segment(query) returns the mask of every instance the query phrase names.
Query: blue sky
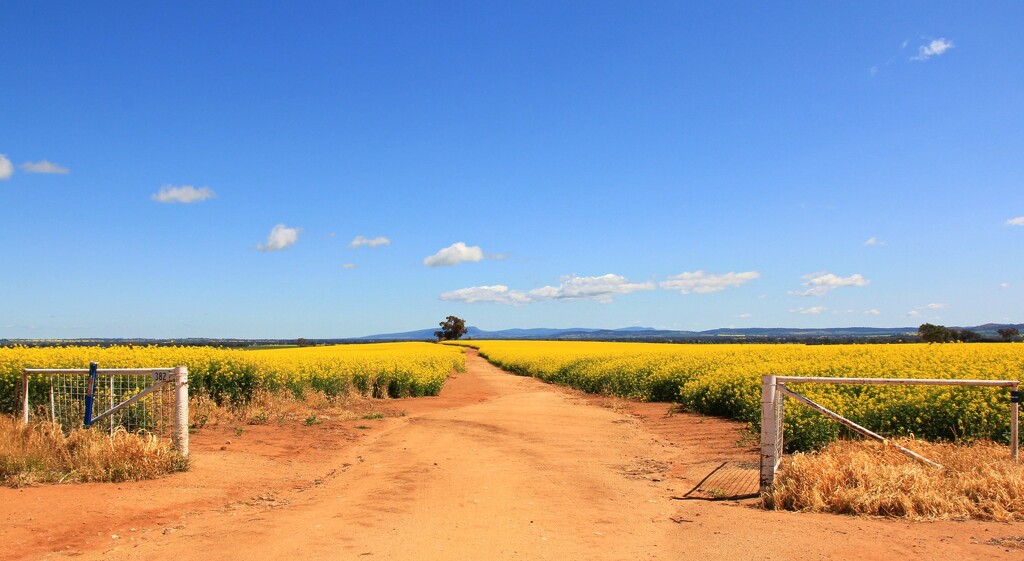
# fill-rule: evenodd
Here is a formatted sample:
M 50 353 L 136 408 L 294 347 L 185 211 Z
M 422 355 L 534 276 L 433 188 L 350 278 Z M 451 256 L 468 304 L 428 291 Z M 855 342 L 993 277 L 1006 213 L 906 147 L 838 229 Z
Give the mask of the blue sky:
M 452 313 L 481 328 L 650 326 L 660 328 L 890 326 L 1024 321 L 1024 63 L 1018 53 L 1024 4 L 928 2 L 638 2 L 208 2 L 20 2 L 5 5 L 0 23 L 0 208 L 1 216 L 0 338 L 145 337 L 344 337 L 431 327 Z

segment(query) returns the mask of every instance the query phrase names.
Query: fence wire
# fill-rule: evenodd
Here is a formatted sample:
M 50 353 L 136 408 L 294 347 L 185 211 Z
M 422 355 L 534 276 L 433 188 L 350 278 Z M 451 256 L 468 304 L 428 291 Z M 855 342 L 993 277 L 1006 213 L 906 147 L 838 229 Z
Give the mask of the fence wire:
M 174 401 L 173 384 L 154 381 L 152 375 L 120 373 L 105 374 L 100 372 L 94 391 L 93 418 L 97 417 L 114 406 L 126 401 L 154 384 L 160 384 L 159 388 L 135 402 L 118 410 L 110 416 L 93 423 L 92 428 L 113 433 L 116 428 L 120 427 L 129 432 L 144 432 L 167 438 L 172 436 L 174 417 Z M 89 377 L 80 373 L 60 373 L 56 374 L 33 374 L 28 377 L 30 405 L 30 418 L 50 420 L 60 424 L 65 433 L 84 426 L 86 396 L 88 389 Z

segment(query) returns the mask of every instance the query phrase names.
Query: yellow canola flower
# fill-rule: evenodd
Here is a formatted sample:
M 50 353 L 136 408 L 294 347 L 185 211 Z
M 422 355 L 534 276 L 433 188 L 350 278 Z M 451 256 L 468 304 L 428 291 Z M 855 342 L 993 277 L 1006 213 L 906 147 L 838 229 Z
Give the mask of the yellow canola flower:
M 1021 379 L 1024 374 L 1024 345 L 992 343 L 954 345 L 882 344 L 847 345 L 709 344 L 681 344 L 542 341 L 461 341 L 454 344 L 476 347 L 485 358 L 513 373 L 532 376 L 592 392 L 624 396 L 653 401 L 673 401 L 697 412 L 739 419 L 759 430 L 761 376 L 767 374 L 796 376 L 977 379 Z M 792 389 L 885 436 L 914 436 L 944 440 L 988 439 L 1009 442 L 1009 409 L 1006 389 L 933 386 L 877 386 L 790 384 Z M 785 411 L 785 440 L 790 449 L 816 448 L 846 433 L 839 425 L 806 408 L 790 404 Z
M 308 390 L 316 390 L 334 396 L 356 393 L 374 397 L 393 397 L 437 395 L 451 371 L 465 371 L 465 357 L 460 348 L 424 343 L 387 343 L 383 344 L 347 345 L 252 350 L 194 347 L 116 346 L 106 348 L 75 346 L 37 348 L 20 346 L 0 349 L 0 412 L 13 413 L 21 406 L 15 396 L 21 383 L 23 368 L 88 368 L 90 362 L 97 362 L 101 368 L 144 368 L 186 366 L 189 372 L 189 387 L 191 396 L 207 395 L 219 403 L 244 403 L 260 390 L 288 390 L 299 395 Z M 44 380 L 37 380 L 40 388 L 33 395 L 45 395 Z

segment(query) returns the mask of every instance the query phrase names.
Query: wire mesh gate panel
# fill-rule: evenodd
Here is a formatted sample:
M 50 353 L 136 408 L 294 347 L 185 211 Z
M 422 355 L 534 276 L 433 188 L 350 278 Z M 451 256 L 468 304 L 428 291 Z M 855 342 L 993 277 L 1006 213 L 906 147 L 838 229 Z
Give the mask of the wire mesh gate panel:
M 188 409 L 187 372 L 186 367 L 138 369 L 24 369 L 22 381 L 22 416 L 25 424 L 34 419 L 46 419 L 60 424 L 65 431 L 88 426 L 112 433 L 119 428 L 131 432 L 151 434 L 171 440 L 183 455 L 188 455 Z
M 760 487 L 763 493 L 772 485 L 783 455 L 783 402 L 786 397 L 790 397 L 805 405 L 870 438 L 882 441 L 887 439 L 786 388 L 787 383 L 851 384 L 870 385 L 910 385 L 1002 387 L 1010 389 L 1010 456 L 1014 461 L 1018 461 L 1019 443 L 1019 405 L 1020 401 L 1019 380 L 920 379 L 912 378 L 879 378 L 803 377 L 764 375 L 762 380 Z M 926 463 L 934 463 L 898 446 L 901 451 Z

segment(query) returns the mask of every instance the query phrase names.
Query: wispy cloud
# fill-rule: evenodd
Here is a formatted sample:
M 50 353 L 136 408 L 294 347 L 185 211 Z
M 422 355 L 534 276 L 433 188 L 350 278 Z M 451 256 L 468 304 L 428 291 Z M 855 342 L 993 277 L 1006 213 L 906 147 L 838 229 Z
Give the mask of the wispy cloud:
M 162 203 L 172 204 L 177 203 L 187 204 L 204 201 L 214 197 L 216 195 L 214 191 L 207 187 L 203 187 L 197 188 L 191 185 L 174 186 L 172 185 L 165 185 L 156 193 L 151 196 L 152 200 Z
M 909 59 L 916 61 L 926 61 L 932 57 L 941 55 L 951 49 L 955 46 L 952 41 L 949 41 L 944 38 L 931 40 L 928 44 L 919 46 L 917 54 Z
M 504 285 L 493 285 L 464 288 L 440 294 L 440 300 L 468 303 L 472 304 L 479 303 L 492 303 L 510 305 L 524 305 L 533 301 L 525 292 L 510 289 Z
M 464 262 L 477 262 L 484 259 L 484 251 L 478 246 L 468 246 L 463 242 L 457 242 L 452 245 L 442 249 L 433 255 L 427 257 L 423 260 L 423 264 L 428 267 L 447 266 L 452 266 Z
M 868 71 L 869 75 L 873 78 L 877 77 L 882 71 L 897 62 L 906 60 L 923 62 L 935 56 L 941 55 L 954 47 L 953 42 L 942 38 L 931 40 L 927 43 L 918 47 L 915 54 L 908 55 L 907 50 L 910 44 L 910 40 L 906 40 L 902 41 L 899 51 L 890 56 L 883 65 L 875 65 L 870 67 Z
M 366 247 L 373 248 L 381 246 L 388 246 L 391 242 L 389 238 L 382 236 L 371 238 L 367 238 L 361 235 L 354 238 L 349 244 L 348 247 L 353 249 L 361 247 Z
M 21 167 L 25 172 L 35 174 L 66 174 L 70 173 L 69 168 L 44 160 L 37 162 L 26 162 L 21 165 Z
M 615 296 L 638 291 L 654 290 L 654 282 L 635 283 L 619 275 L 607 274 L 602 276 L 582 277 L 572 275 L 562 278 L 560 284 L 553 286 L 546 286 L 528 291 L 514 290 L 504 285 L 481 286 L 459 289 L 441 294 L 441 300 L 474 303 L 484 302 L 517 305 L 546 301 L 562 301 L 591 300 L 603 303 L 611 303 Z
M 673 290 L 679 290 L 681 294 L 699 293 L 698 294 L 718 292 L 731 287 L 737 287 L 760 277 L 760 273 L 756 271 L 740 272 L 730 272 L 722 274 L 708 274 L 701 270 L 694 272 L 686 272 L 672 276 L 658 284 L 662 289 Z
M 357 265 L 354 263 L 345 263 L 340 266 L 344 269 L 349 270 L 357 268 Z
M 1010 284 L 1006 282 L 1001 282 L 1003 283 L 1000 283 L 999 287 L 1001 290 L 1005 290 L 1010 288 Z
M 260 244 L 256 246 L 258 250 L 267 252 L 283 250 L 297 243 L 301 228 L 293 227 L 289 227 L 283 224 L 276 224 L 273 228 L 267 238 L 266 244 Z
M 839 288 L 851 286 L 865 286 L 871 282 L 866 279 L 860 274 L 854 274 L 848 277 L 842 277 L 829 273 L 812 273 L 801 277 L 807 281 L 801 284 L 808 289 L 800 291 L 790 291 L 789 294 L 803 296 L 820 296 Z
M 557 286 L 547 286 L 532 290 L 528 293 L 533 300 L 573 300 L 590 299 L 605 303 L 611 302 L 614 296 L 638 291 L 653 290 L 655 287 L 653 282 L 634 283 L 622 276 L 613 274 L 607 274 L 602 276 L 588 277 L 580 277 L 573 275 L 563 278 L 561 283 Z
M 948 308 L 950 306 L 945 303 L 931 303 L 918 306 L 908 312 L 906 316 L 915 318 L 922 317 L 929 317 L 936 320 L 939 316 L 927 316 L 928 313 Z
M 1020 216 L 1018 217 L 1012 218 L 1006 221 L 1006 225 L 1013 226 L 1024 226 L 1024 216 Z
M 4 154 L 0 154 L 0 180 L 5 180 L 9 179 L 12 175 L 14 170 L 12 163 Z
M 880 240 L 876 237 L 872 236 L 863 243 L 864 246 L 874 246 L 885 245 L 886 242 Z
M 826 308 L 822 306 L 815 306 L 813 307 L 800 307 L 790 310 L 791 313 L 795 313 L 805 315 L 817 315 L 822 313 L 826 311 Z

